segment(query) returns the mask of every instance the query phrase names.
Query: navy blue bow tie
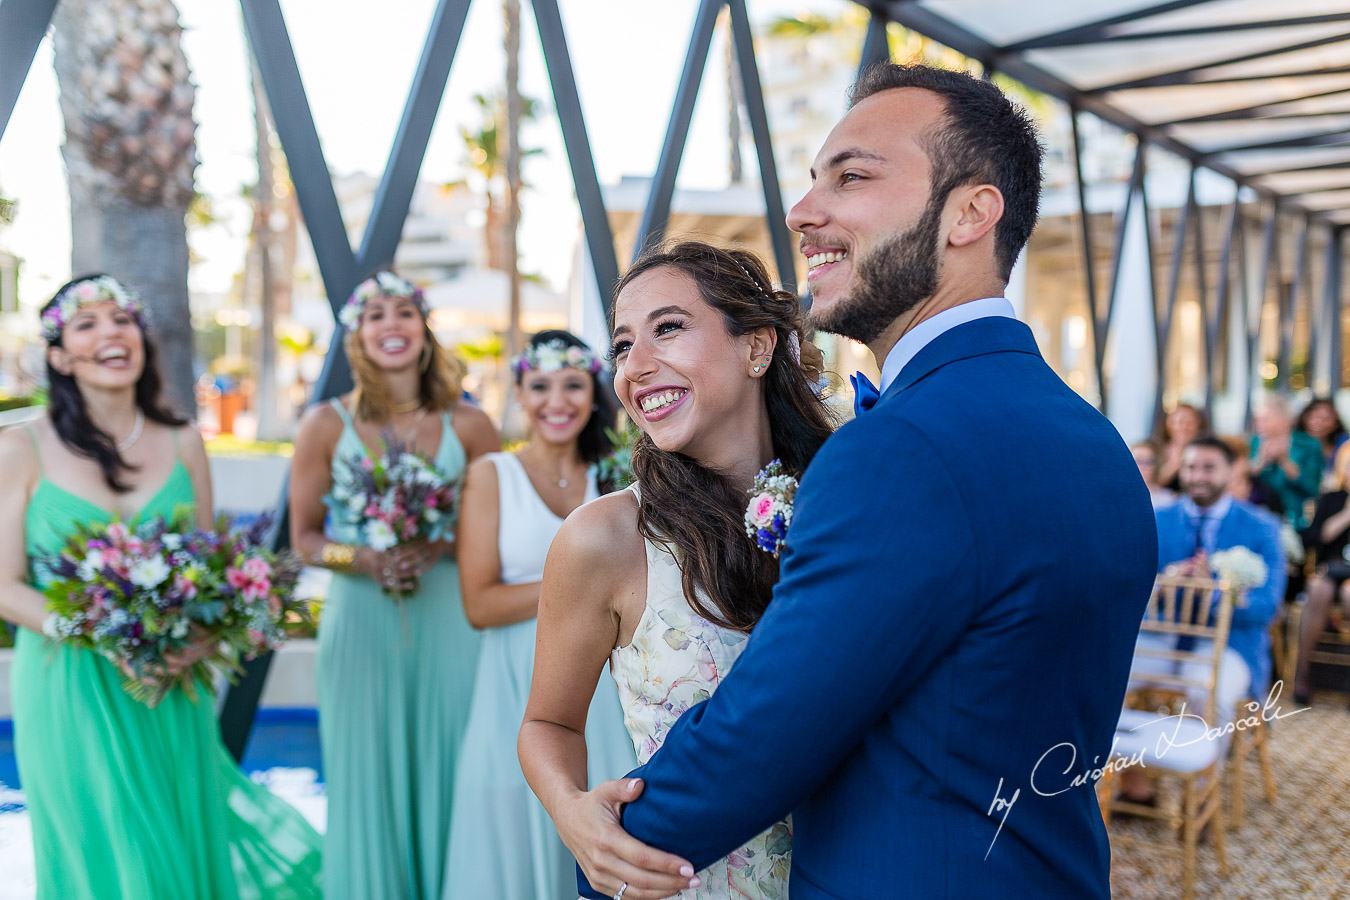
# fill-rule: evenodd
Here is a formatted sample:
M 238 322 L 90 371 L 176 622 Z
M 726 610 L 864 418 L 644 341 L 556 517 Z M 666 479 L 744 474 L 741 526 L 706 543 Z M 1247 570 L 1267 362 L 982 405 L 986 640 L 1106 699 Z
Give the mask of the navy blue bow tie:
M 880 393 L 878 389 L 863 373 L 858 372 L 851 376 L 851 381 L 855 395 L 854 401 L 855 417 L 860 415 L 873 407 L 879 399 Z

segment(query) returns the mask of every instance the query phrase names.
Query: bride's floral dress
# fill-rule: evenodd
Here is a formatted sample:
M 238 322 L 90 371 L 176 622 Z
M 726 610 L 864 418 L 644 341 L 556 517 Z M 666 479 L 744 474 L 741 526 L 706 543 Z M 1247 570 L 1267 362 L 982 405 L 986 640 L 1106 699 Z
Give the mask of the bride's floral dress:
M 679 565 L 668 549 L 646 541 L 647 583 L 646 607 L 630 644 L 611 651 L 611 669 L 624 710 L 625 722 L 640 764 L 645 764 L 656 751 L 679 716 L 710 696 L 744 648 L 749 635 L 718 626 L 695 613 L 684 595 Z M 702 885 L 676 895 L 683 900 L 780 900 L 787 897 L 792 835 L 790 818 L 775 825 L 734 852 L 698 873 Z M 639 493 L 636 485 L 628 489 Z

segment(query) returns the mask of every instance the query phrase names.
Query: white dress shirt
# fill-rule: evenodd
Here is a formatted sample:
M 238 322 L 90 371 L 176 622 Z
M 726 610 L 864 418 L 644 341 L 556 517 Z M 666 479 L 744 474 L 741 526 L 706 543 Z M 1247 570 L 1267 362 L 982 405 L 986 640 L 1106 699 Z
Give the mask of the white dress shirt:
M 983 318 L 996 317 L 1016 318 L 1012 304 L 1001 296 L 970 301 L 943 311 L 920 323 L 900 338 L 882 363 L 879 392 L 883 394 L 899 375 L 903 368 L 925 347 L 942 334 L 960 325 Z

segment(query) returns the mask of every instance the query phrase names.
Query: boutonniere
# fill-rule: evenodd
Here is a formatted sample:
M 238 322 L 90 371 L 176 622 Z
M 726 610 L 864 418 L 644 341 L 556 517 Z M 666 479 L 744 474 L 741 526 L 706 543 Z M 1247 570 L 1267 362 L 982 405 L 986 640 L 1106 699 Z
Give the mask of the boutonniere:
M 785 473 L 780 460 L 773 460 L 756 475 L 753 486 L 748 492 L 751 498 L 744 517 L 747 535 L 754 540 L 759 548 L 777 557 L 785 545 L 787 531 L 792 521 L 795 497 L 799 482 L 794 476 Z

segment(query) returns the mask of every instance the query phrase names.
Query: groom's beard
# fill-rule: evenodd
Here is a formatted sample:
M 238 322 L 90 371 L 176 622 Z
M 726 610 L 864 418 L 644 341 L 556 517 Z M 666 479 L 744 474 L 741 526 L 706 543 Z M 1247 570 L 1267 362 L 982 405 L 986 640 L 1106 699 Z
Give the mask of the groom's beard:
M 855 276 L 858 287 L 840 298 L 831 309 L 812 315 L 812 323 L 816 328 L 867 344 L 874 342 L 895 320 L 935 293 L 941 262 L 938 247 L 940 220 L 945 200 L 934 197 L 912 227 L 882 244 L 857 261 Z

